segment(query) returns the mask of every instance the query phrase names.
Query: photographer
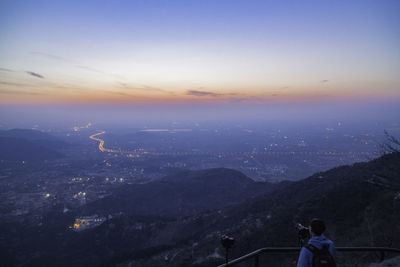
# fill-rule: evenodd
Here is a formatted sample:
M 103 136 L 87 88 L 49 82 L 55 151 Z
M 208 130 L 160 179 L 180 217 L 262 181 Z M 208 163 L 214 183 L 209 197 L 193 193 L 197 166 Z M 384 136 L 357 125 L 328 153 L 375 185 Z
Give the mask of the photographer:
M 335 247 L 332 241 L 326 238 L 323 234 L 326 229 L 324 221 L 317 219 L 313 219 L 310 224 L 308 229 L 311 237 L 306 245 L 301 249 L 297 265 L 297 267 L 336 267 L 335 258 L 337 255 Z

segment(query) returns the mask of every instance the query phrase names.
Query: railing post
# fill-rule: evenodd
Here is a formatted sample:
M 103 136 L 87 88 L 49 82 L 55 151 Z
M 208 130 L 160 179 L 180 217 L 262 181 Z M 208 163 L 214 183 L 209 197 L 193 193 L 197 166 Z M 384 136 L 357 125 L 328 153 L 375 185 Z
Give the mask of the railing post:
M 256 256 L 255 254 L 254 267 L 259 267 L 259 254 L 257 254 Z
M 227 246 L 226 250 L 225 259 L 226 264 L 225 262 L 226 265 L 224 266 L 228 267 L 229 258 L 228 255 L 229 248 Z

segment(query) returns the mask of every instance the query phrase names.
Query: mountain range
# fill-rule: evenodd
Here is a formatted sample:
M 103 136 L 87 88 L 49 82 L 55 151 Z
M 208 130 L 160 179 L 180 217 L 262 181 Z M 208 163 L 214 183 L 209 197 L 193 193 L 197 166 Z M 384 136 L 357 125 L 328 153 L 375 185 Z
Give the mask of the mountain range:
M 0 131 L 0 147 L 2 148 L 0 151 L 0 160 L 19 161 L 33 161 L 55 159 L 63 157 L 62 153 L 56 150 L 66 147 L 66 143 L 53 136 L 37 130 L 19 129 L 11 129 L 13 130 Z
M 227 169 L 216 169 L 179 172 L 149 184 L 127 186 L 116 191 L 111 196 L 89 204 L 85 208 L 63 213 L 61 207 L 54 207 L 53 211 L 46 215 L 41 226 L 20 224 L 0 223 L 2 259 L 25 266 L 50 266 L 56 262 L 58 266 L 167 266 L 215 266 L 224 262 L 224 251 L 220 244 L 221 234 L 227 234 L 237 239 L 231 251 L 231 257 L 238 257 L 261 247 L 274 246 L 298 246 L 298 239 L 295 224 L 299 222 L 305 224 L 312 218 L 319 217 L 327 222 L 327 236 L 333 240 L 337 246 L 379 246 L 400 247 L 400 153 L 392 153 L 368 162 L 335 168 L 325 172 L 317 173 L 298 182 L 283 182 L 278 184 L 256 183 L 241 173 Z M 76 216 L 95 214 L 108 215 L 108 220 L 98 227 L 79 232 L 68 229 Z M 275 266 L 290 266 L 298 255 L 285 255 L 280 257 L 263 258 L 263 263 L 271 263 Z M 344 255 L 349 265 L 353 259 L 365 264 L 374 260 L 371 254 Z

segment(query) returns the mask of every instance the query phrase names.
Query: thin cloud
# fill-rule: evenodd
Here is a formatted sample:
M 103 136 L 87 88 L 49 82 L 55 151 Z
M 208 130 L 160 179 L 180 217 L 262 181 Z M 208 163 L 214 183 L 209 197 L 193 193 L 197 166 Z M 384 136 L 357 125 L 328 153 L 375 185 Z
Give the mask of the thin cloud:
M 29 71 L 26 71 L 26 73 L 32 76 L 39 78 L 44 79 L 45 77 L 37 73 Z
M 137 86 L 133 86 L 123 82 L 118 82 L 119 88 L 121 88 L 134 91 L 146 91 L 159 92 L 172 95 L 175 95 L 175 93 L 169 91 L 156 87 L 145 85 Z
M 260 97 L 252 96 L 248 96 L 250 97 L 243 97 L 239 98 L 233 97 L 235 98 L 230 98 L 229 101 L 235 103 L 249 103 L 256 102 L 260 103 L 268 101 L 271 101 L 272 99 Z
M 246 98 L 231 98 L 227 100 L 231 101 L 229 102 L 236 103 L 241 103 L 247 100 Z
M 71 62 L 71 61 L 65 58 L 58 56 L 50 54 L 39 52 L 30 52 L 30 54 L 37 55 L 39 55 L 45 57 L 49 59 L 65 62 Z
M 7 72 L 15 72 L 13 70 L 5 68 L 0 68 L 0 71 Z
M 97 69 L 82 65 L 78 65 L 80 64 L 79 63 L 56 55 L 39 52 L 30 52 L 30 54 L 37 55 L 39 55 L 46 58 L 54 60 L 68 63 L 72 64 L 79 64 L 77 65 L 74 66 L 81 69 L 83 69 L 100 74 L 108 75 L 110 75 L 106 73 Z
M 80 69 L 103 75 L 106 75 L 113 78 L 125 80 L 125 77 L 122 76 L 117 74 L 112 73 L 108 73 L 95 68 L 89 66 L 81 65 L 81 62 L 74 60 L 66 59 L 66 58 L 51 54 L 40 52 L 30 52 L 30 54 L 37 55 L 53 60 L 66 63 Z
M 126 96 L 135 96 L 133 95 L 122 92 L 116 92 L 114 93 L 119 95 Z
M 131 96 L 135 96 L 133 95 L 125 92 L 117 91 L 113 91 L 98 89 L 93 90 L 94 93 L 98 93 L 112 95 L 118 95 Z
M 166 92 L 167 92 L 166 90 L 159 88 L 150 86 L 144 85 L 143 89 L 150 91 Z
M 18 91 L 11 90 L 5 89 L 0 89 L 0 94 L 17 95 L 43 95 L 42 93 L 34 92 Z
M 143 89 L 147 90 L 148 91 L 160 92 L 163 93 L 171 95 L 175 95 L 176 94 L 170 91 L 167 91 L 167 90 L 156 87 L 145 85 L 144 85 Z
M 108 74 L 102 71 L 86 66 L 80 65 L 76 65 L 76 67 L 82 69 L 93 72 L 99 74 L 108 75 Z
M 37 55 L 39 55 L 46 58 L 57 61 L 72 64 L 70 65 L 75 65 L 75 67 L 89 71 L 104 75 L 113 76 L 113 77 L 122 78 L 122 79 L 124 78 L 118 75 L 106 73 L 102 71 L 88 66 L 81 65 L 80 66 L 78 61 L 72 60 L 66 59 L 66 58 L 51 54 L 40 52 L 30 52 L 30 54 Z
M 244 94 L 232 93 L 228 93 L 226 94 L 218 94 L 221 95 L 235 96 L 241 96 Z
M 20 83 L 12 82 L 8 82 L 0 81 L 0 85 L 4 85 L 15 86 L 29 86 L 28 84 Z
M 326 83 L 330 81 L 326 79 L 319 81 L 322 83 Z
M 196 96 L 200 97 L 207 96 L 217 97 L 221 95 L 213 92 L 205 91 L 193 90 L 189 90 L 185 93 L 188 95 Z
M 118 79 L 120 79 L 124 80 L 126 78 L 122 76 L 117 74 L 109 73 L 103 71 L 98 69 L 83 65 L 75 65 L 75 67 L 81 69 L 95 73 L 99 74 L 104 75 Z

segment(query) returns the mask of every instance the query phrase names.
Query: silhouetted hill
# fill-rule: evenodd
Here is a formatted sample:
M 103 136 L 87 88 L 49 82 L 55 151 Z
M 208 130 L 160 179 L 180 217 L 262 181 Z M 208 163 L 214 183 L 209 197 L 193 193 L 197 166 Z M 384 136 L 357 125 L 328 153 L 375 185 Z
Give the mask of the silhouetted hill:
M 52 149 L 50 149 L 41 145 L 33 143 L 24 139 L 20 138 L 0 137 L 0 160 L 21 161 L 35 161 L 40 160 L 53 159 L 62 157 L 62 154 L 59 153 Z
M 400 247 L 400 154 L 390 154 L 366 163 L 359 163 L 352 166 L 344 166 L 320 173 L 298 182 L 286 182 L 275 186 L 264 194 L 249 198 L 240 203 L 218 208 L 212 211 L 205 211 L 184 217 L 170 218 L 124 215 L 108 220 L 99 227 L 76 233 L 67 230 L 67 225 L 72 223 L 73 214 L 62 214 L 62 208 L 45 217 L 42 226 L 24 226 L 12 223 L 0 225 L 0 229 L 3 242 L 7 242 L 8 251 L 16 251 L 20 257 L 10 257 L 12 252 L 4 252 L 4 258 L 12 260 L 19 259 L 23 266 L 49 266 L 55 262 L 61 266 L 165 266 L 167 257 L 170 266 L 214 266 L 223 262 L 224 251 L 221 247 L 219 241 L 222 234 L 226 233 L 235 237 L 236 243 L 231 252 L 231 257 L 237 257 L 261 247 L 272 246 L 297 246 L 297 230 L 293 227 L 296 222 L 307 223 L 312 217 L 320 217 L 327 221 L 328 230 L 326 234 L 339 246 L 383 246 Z M 241 196 L 240 188 L 246 188 L 253 185 L 262 187 L 242 174 L 226 169 L 216 169 L 196 172 L 182 172 L 142 187 L 131 186 L 123 189 L 120 197 L 109 198 L 110 204 L 105 201 L 97 202 L 93 209 L 101 212 L 101 205 L 105 205 L 105 211 L 118 211 L 121 204 L 126 210 L 126 214 L 137 212 L 136 208 L 129 211 L 129 205 L 138 204 L 145 204 L 167 215 L 194 212 L 205 209 L 210 203 L 203 205 L 204 197 L 215 194 L 221 196 L 222 201 L 213 195 L 213 207 L 223 202 L 227 204 L 235 191 Z M 360 266 L 372 259 L 363 255 L 355 257 Z M 139 200 L 135 193 L 141 197 L 151 194 L 146 200 L 161 199 L 151 203 Z M 283 266 L 278 261 L 270 262 L 270 266 Z M 292 262 L 290 257 L 285 256 L 279 260 Z M 213 189 L 204 187 L 208 182 L 214 184 Z M 10 244 L 17 244 L 14 250 L 10 249 Z M 233 177 L 227 185 L 228 176 Z M 162 210 L 156 207 L 161 204 Z M 173 208 L 180 211 L 174 213 Z
M 179 252 L 174 258 L 174 264 L 191 265 L 196 262 L 196 266 L 214 266 L 218 263 L 222 263 L 223 259 L 216 260 L 211 257 L 216 252 L 221 256 L 225 255 L 223 249 L 219 247 L 219 239 L 222 233 L 228 233 L 236 238 L 236 244 L 232 256 L 237 257 L 261 247 L 272 246 L 297 246 L 297 231 L 294 226 L 297 221 L 306 224 L 314 217 L 320 217 L 327 221 L 328 227 L 327 235 L 334 240 L 338 246 L 381 246 L 400 247 L 400 185 L 400 154 L 390 154 L 369 162 L 340 167 L 321 173 L 316 174 L 299 182 L 287 183 L 275 191 L 237 205 L 191 217 L 181 221 L 170 222 L 156 233 L 158 238 L 153 240 L 153 246 L 171 245 L 174 243 L 166 237 L 174 237 L 177 245 L 162 252 L 151 255 L 147 255 L 147 259 L 125 256 L 126 263 L 139 262 L 147 266 L 158 266 L 162 263 L 164 255 L 173 255 Z M 372 259 L 365 256 L 356 260 L 368 262 Z M 124 261 L 122 258 L 115 258 L 113 262 Z
M 68 146 L 68 144 L 56 137 L 46 133 L 37 130 L 25 129 L 13 129 L 5 131 L 0 131 L 0 137 L 17 138 L 23 139 L 32 143 L 39 145 L 44 146 L 51 149 L 57 149 L 64 148 Z
M 179 172 L 154 182 L 143 184 L 129 185 L 119 189 L 110 196 L 87 205 L 84 210 L 85 213 L 110 214 L 121 212 L 127 215 L 147 215 L 171 217 L 192 215 L 207 210 L 215 209 L 241 202 L 247 198 L 260 194 L 272 189 L 273 185 L 266 183 L 257 183 L 240 172 L 229 169 L 222 168 L 197 171 L 185 171 Z
M 38 130 L 26 129 L 16 129 L 18 128 L 14 129 L 3 131 L 5 130 L 0 131 L 0 136 L 4 137 L 23 138 L 29 140 L 35 140 L 48 139 L 55 138 L 50 135 Z

